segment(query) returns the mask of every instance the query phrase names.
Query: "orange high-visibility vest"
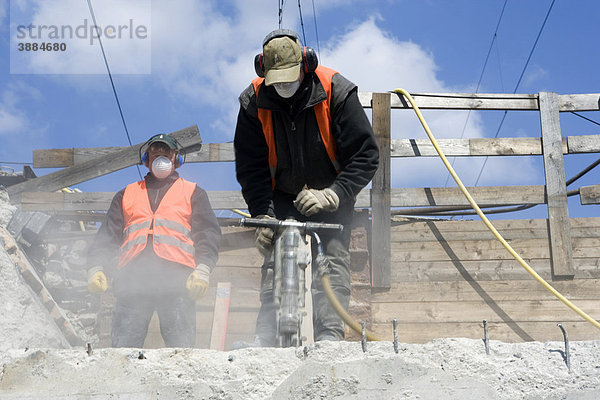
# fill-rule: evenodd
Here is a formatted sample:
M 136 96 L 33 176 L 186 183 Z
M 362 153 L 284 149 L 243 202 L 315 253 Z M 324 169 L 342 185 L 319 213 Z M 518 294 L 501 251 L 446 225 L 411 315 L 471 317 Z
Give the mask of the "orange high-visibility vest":
M 164 259 L 195 268 L 195 250 L 193 241 L 191 237 L 191 197 L 196 187 L 195 183 L 178 178 L 169 189 L 162 199 L 155 212 L 153 214 L 149 200 L 145 181 L 141 181 L 128 185 L 124 192 L 122 204 L 124 219 L 124 239 L 120 249 L 118 268 L 125 266 L 141 253 L 148 243 L 148 235 L 152 235 L 153 249 L 156 255 Z
M 315 71 L 327 95 L 327 99 L 315 105 L 314 109 L 319 131 L 329 157 L 337 172 L 341 169 L 336 159 L 336 144 L 331 129 L 331 115 L 330 111 L 331 97 L 331 81 L 334 75 L 339 73 L 332 69 L 319 65 Z M 277 164 L 277 158 L 272 116 L 271 110 L 258 108 L 258 118 L 261 123 L 268 148 L 268 160 L 272 181 L 272 186 L 275 187 L 275 176 Z M 255 78 L 252 82 L 256 96 L 265 78 Z

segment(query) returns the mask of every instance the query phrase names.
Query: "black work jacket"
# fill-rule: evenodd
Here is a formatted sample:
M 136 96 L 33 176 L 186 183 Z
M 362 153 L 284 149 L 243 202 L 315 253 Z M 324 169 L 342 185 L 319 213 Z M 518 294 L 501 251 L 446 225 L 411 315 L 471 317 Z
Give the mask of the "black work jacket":
M 311 73 L 306 75 L 297 93 L 290 99 L 282 99 L 271 86 L 262 85 L 257 97 L 251 84 L 239 96 L 240 105 L 234 141 L 236 164 L 236 175 L 250 212 L 254 216 L 264 214 L 274 215 L 273 200 L 282 199 L 291 202 L 304 187 L 319 189 L 328 187 L 335 191 L 340 199 L 340 209 L 351 209 L 354 205 L 355 197 L 372 178 L 378 167 L 379 156 L 377 144 L 370 124 L 358 99 L 356 86 L 341 75 L 336 73 L 332 79 L 332 92 L 330 108 L 332 133 L 336 142 L 336 158 L 342 169 L 337 173 L 322 141 L 313 107 L 327 98 L 325 91 L 316 74 Z M 277 157 L 277 166 L 275 176 L 275 186 L 273 190 L 268 161 L 268 148 L 258 116 L 258 108 L 268 109 L 272 111 Z
M 113 198 L 105 219 L 96 236 L 96 240 L 88 252 L 88 267 L 102 266 L 109 275 L 113 275 L 119 282 L 115 282 L 115 290 L 118 294 L 122 292 L 151 291 L 149 284 L 162 288 L 170 286 L 178 290 L 185 289 L 185 280 L 191 271 L 190 267 L 160 258 L 154 253 L 151 243 L 148 243 L 142 253 L 126 266 L 117 271 L 115 267 L 119 253 L 119 249 L 124 239 L 123 229 L 125 225 L 122 206 L 122 202 L 125 189 L 121 189 Z M 205 264 L 212 269 L 216 265 L 221 237 L 221 230 L 206 193 L 203 189 L 197 186 L 191 198 L 191 238 L 194 243 L 196 264 Z M 151 173 L 146 174 L 145 178 L 150 205 L 153 213 L 168 190 L 180 176 L 175 172 L 163 180 L 156 179 Z

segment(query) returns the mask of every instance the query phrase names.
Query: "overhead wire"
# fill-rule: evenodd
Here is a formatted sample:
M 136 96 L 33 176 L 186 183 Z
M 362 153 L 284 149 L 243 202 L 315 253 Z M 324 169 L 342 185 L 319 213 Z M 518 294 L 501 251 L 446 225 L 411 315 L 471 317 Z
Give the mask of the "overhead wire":
M 579 114 L 577 112 L 571 111 L 571 113 L 581 118 L 597 125 L 600 125 L 600 123 L 596 121 Z
M 281 29 L 282 28 L 282 24 L 283 12 L 285 0 L 278 0 L 278 11 L 279 25 L 279 29 Z
M 127 139 L 130 146 L 133 146 L 131 139 L 124 116 L 113 79 L 101 38 L 101 35 L 96 20 L 92 5 L 91 0 L 87 0 L 88 6 L 96 32 L 97 36 L 101 49 L 103 57 L 110 81 L 111 85 L 116 101 L 120 115 L 122 123 L 124 127 Z M 136 166 L 140 179 L 143 180 L 138 164 Z
M 321 57 L 320 48 L 320 44 L 317 26 L 317 19 L 315 7 L 315 0 L 312 0 L 313 18 L 314 22 L 316 39 L 317 43 L 317 54 L 319 58 Z
M 301 0 L 298 0 L 299 15 L 302 31 L 303 38 L 303 42 L 306 47 L 307 44 L 306 39 L 304 26 L 302 13 L 301 6 Z
M 549 16 L 555 2 L 555 0 L 552 0 L 543 22 L 539 30 L 536 38 L 532 47 L 530 51 L 526 62 L 522 70 L 516 85 L 512 93 L 515 94 L 519 87 L 522 79 L 530 61 L 534 51 L 540 38 Z M 497 138 L 505 120 L 508 111 L 505 109 L 504 113 L 494 137 Z M 486 156 L 483 164 L 480 170 L 474 186 L 477 186 L 487 162 L 489 157 Z
M 475 93 L 478 93 L 486 68 L 493 46 L 496 40 L 499 27 L 502 20 L 506 5 L 508 0 L 505 0 L 492 38 L 480 75 L 476 88 Z M 469 121 L 472 109 L 469 109 L 467 115 L 461 134 L 460 138 L 462 139 Z M 447 186 L 450 178 L 450 174 L 448 172 L 444 186 Z M 453 167 L 456 160 L 456 157 L 454 157 L 451 164 Z

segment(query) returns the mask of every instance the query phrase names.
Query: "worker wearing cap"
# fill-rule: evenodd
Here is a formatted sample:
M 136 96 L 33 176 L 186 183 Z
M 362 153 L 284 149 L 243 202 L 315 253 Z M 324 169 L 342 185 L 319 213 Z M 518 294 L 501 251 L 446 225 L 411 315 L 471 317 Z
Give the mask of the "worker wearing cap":
M 263 52 L 255 57 L 255 70 L 259 76 L 239 96 L 240 106 L 234 140 L 237 179 L 241 186 L 244 198 L 253 217 L 294 218 L 301 221 L 313 221 L 342 224 L 347 228 L 341 233 L 321 235 L 331 265 L 330 278 L 332 288 L 342 305 L 347 309 L 350 297 L 349 246 L 352 219 L 356 195 L 369 183 L 377 169 L 379 156 L 377 144 L 371 127 L 357 96 L 357 86 L 332 69 L 319 65 L 315 52 L 309 47 L 302 47 L 295 32 L 283 28 L 269 33 L 263 41 Z M 344 336 L 344 325 L 324 294 L 320 280 L 313 273 L 313 323 L 315 340 L 342 340 Z M 271 286 L 272 274 L 269 263 L 265 263 L 262 273 L 261 306 L 257 322 L 257 336 L 254 345 L 274 345 L 275 320 Z M 273 231 L 267 228 L 257 228 L 256 245 L 266 256 L 272 248 Z
M 107 273 L 112 279 L 113 289 L 116 301 L 112 322 L 112 347 L 143 347 L 149 323 L 155 310 L 159 318 L 161 334 L 167 347 L 191 347 L 195 346 L 196 326 L 195 301 L 204 296 L 209 284 L 209 275 L 217 262 L 221 231 L 205 191 L 193 183 L 180 178 L 175 169 L 183 164 L 183 149 L 172 136 L 160 134 L 152 137 L 140 148 L 140 161 L 150 169 L 144 180 L 129 185 L 115 195 L 95 241 L 88 255 L 88 265 L 94 265 L 88 271 L 88 289 L 93 293 L 102 293 L 108 289 Z

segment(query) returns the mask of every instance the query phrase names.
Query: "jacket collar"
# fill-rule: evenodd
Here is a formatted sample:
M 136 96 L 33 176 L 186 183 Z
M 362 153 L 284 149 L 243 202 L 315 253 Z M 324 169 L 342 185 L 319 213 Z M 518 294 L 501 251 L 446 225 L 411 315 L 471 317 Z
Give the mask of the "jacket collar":
M 258 108 L 279 111 L 284 111 L 288 112 L 291 108 L 302 110 L 313 107 L 317 104 L 326 100 L 327 96 L 322 84 L 315 73 L 305 74 L 304 80 L 297 93 L 292 97 L 291 102 L 280 97 L 272 86 L 267 86 L 262 82 L 256 101 Z

